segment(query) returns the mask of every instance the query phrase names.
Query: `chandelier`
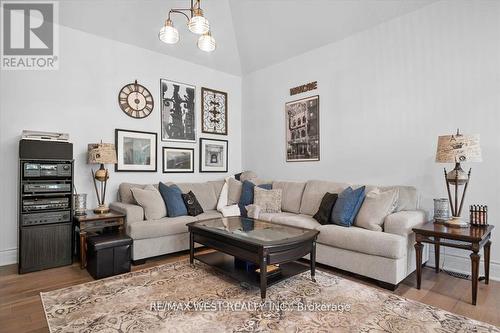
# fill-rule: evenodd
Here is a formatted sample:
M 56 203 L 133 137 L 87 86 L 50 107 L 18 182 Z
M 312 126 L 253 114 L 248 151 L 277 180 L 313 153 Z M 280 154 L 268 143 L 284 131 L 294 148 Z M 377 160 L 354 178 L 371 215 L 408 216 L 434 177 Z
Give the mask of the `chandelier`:
M 168 44 L 176 44 L 179 40 L 179 32 L 174 26 L 173 22 L 171 19 L 171 14 L 175 13 L 184 15 L 188 21 L 187 24 L 189 30 L 193 33 L 199 35 L 197 45 L 200 50 L 207 52 L 211 52 L 215 50 L 216 46 L 215 40 L 210 31 L 210 25 L 208 21 L 203 15 L 203 11 L 200 7 L 200 0 L 195 1 L 191 0 L 191 7 L 188 9 L 170 9 L 167 20 L 165 22 L 164 26 L 161 28 L 158 36 L 161 41 Z

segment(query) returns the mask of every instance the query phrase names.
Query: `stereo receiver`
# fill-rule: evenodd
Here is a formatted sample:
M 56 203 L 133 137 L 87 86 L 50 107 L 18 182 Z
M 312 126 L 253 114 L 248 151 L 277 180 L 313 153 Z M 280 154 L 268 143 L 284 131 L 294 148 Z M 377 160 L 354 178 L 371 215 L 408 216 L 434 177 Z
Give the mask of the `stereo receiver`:
M 37 193 L 58 192 L 71 192 L 71 184 L 59 183 L 27 183 L 29 184 L 24 184 L 23 189 L 25 193 Z
M 53 209 L 69 209 L 69 198 L 62 197 L 60 198 L 36 198 L 24 199 L 22 203 L 23 211 L 35 211 Z
M 70 215 L 70 211 L 68 209 L 67 211 L 49 212 L 39 213 L 27 214 L 23 214 L 21 220 L 21 226 L 27 226 L 45 224 L 50 224 L 54 223 L 67 222 L 71 221 Z
M 23 171 L 24 177 L 71 177 L 71 164 L 66 164 L 62 163 L 56 164 L 48 164 L 32 163 L 26 162 L 23 166 Z

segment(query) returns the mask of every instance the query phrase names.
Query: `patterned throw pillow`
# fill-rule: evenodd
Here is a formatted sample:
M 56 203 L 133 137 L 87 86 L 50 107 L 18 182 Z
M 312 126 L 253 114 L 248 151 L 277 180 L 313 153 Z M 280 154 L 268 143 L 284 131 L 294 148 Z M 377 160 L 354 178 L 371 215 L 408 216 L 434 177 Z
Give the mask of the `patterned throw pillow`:
M 247 211 L 245 207 L 254 203 L 254 188 L 257 187 L 269 190 L 273 189 L 272 188 L 272 184 L 261 184 L 256 186 L 253 182 L 246 180 L 244 181 L 243 182 L 242 189 L 240 197 L 240 200 L 238 204 L 239 208 L 240 208 L 241 216 L 246 217 L 247 215 Z
M 187 193 L 182 195 L 183 200 L 187 209 L 188 215 L 191 216 L 195 216 L 199 215 L 203 213 L 203 209 L 197 199 L 195 195 L 191 190 Z
M 282 190 L 280 189 L 268 190 L 257 187 L 254 187 L 254 204 L 261 208 L 261 212 L 272 213 L 277 213 L 281 212 Z

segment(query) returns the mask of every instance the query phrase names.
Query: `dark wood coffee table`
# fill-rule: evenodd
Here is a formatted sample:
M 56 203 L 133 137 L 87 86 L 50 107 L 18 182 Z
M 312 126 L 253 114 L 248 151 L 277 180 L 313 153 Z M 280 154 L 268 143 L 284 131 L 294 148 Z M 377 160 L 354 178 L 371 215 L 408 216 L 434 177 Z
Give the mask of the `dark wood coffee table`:
M 494 227 L 492 225 L 486 226 L 471 226 L 464 228 L 448 227 L 442 224 L 429 222 L 418 228 L 413 228 L 416 238 L 416 242 L 415 246 L 416 252 L 417 289 L 420 289 L 421 284 L 422 262 L 422 255 L 423 243 L 434 244 L 435 252 L 435 269 L 437 274 L 439 272 L 440 252 L 440 246 L 450 247 L 472 251 L 470 255 L 472 276 L 472 304 L 476 306 L 479 274 L 480 249 L 484 246 L 485 284 L 489 284 L 490 251 L 491 243 L 491 233 Z
M 261 291 L 261 298 L 265 300 L 267 287 L 285 279 L 310 269 L 312 279 L 314 280 L 315 271 L 316 239 L 319 232 L 315 230 L 294 227 L 241 217 L 230 217 L 194 222 L 187 224 L 190 234 L 190 261 L 192 265 L 196 259 L 221 271 L 240 282 L 259 286 Z M 255 264 L 260 268 L 260 273 L 242 268 L 235 264 L 235 258 Z M 194 243 L 201 244 L 218 251 L 195 255 Z M 279 274 L 272 274 L 267 272 L 267 265 L 279 264 Z M 296 261 L 306 255 L 310 253 L 310 266 Z

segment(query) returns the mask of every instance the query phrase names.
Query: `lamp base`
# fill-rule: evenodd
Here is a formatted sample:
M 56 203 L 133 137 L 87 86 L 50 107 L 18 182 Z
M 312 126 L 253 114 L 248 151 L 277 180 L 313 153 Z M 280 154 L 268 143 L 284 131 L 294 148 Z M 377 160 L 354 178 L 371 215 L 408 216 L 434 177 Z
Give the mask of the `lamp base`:
M 94 209 L 94 213 L 99 214 L 105 214 L 110 212 L 109 206 L 108 208 L 106 205 L 99 205 L 98 207 Z
M 463 220 L 459 217 L 457 217 L 455 216 L 444 222 L 444 226 L 445 225 L 449 227 L 464 228 L 465 228 L 469 227 L 469 223 Z

